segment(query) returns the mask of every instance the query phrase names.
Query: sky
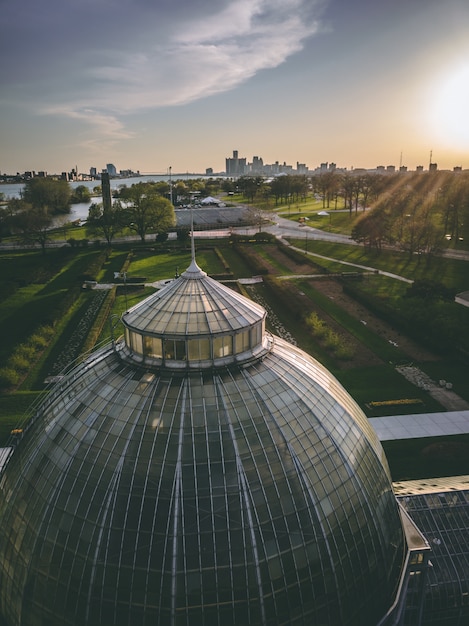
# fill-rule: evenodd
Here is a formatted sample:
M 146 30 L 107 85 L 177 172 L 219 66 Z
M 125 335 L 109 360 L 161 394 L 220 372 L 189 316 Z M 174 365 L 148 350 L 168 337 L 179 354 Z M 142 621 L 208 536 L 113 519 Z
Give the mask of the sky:
M 13 173 L 31 170 L 58 173 L 77 167 L 79 172 L 105 168 L 107 163 L 145 173 L 204 173 L 207 167 L 221 173 L 234 149 L 250 163 L 255 155 L 267 163 L 304 163 L 312 170 L 325 161 L 347 169 L 390 165 L 427 168 L 430 160 L 440 169 L 469 168 L 469 4 L 468 0 L 195 0 L 0 0 L 0 173 Z

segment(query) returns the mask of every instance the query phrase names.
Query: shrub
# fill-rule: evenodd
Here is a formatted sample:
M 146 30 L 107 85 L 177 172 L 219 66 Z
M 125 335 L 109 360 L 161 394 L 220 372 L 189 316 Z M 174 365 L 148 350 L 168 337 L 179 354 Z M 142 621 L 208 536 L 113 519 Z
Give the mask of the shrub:
M 316 312 L 312 312 L 306 319 L 306 325 L 311 331 L 313 335 L 319 338 L 323 338 L 328 331 L 325 322 L 319 318 Z
M 340 345 L 340 337 L 336 333 L 329 329 L 328 329 L 326 333 L 325 334 L 324 341 L 325 347 L 335 352 L 338 348 Z
M 6 367 L 0 368 L 0 388 L 4 390 L 16 387 L 19 383 L 21 379 L 20 373 L 13 368 L 8 366 Z
M 341 342 L 339 346 L 338 345 L 335 351 L 335 354 L 338 359 L 345 361 L 351 360 L 353 357 L 355 352 L 352 346 L 346 343 Z
M 20 344 L 17 348 L 15 352 L 18 357 L 24 359 L 29 362 L 30 362 L 35 358 L 37 351 L 33 344 L 29 341 L 26 343 Z
M 27 372 L 30 366 L 31 361 L 28 359 L 15 352 L 8 361 L 8 365 L 15 370 L 22 373 Z

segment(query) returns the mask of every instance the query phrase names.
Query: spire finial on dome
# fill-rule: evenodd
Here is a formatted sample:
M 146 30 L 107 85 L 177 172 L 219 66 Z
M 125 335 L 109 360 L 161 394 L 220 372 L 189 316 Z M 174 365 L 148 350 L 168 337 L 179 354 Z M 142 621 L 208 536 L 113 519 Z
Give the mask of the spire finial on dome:
M 193 215 L 193 209 L 191 206 L 191 226 L 190 230 L 191 238 L 191 261 L 190 265 L 184 273 L 183 276 L 190 277 L 195 277 L 206 276 L 206 275 L 197 264 L 195 257 L 195 243 L 194 238 Z
M 191 205 L 191 257 L 192 263 L 195 263 L 195 245 L 194 237 L 193 216 L 193 208 Z

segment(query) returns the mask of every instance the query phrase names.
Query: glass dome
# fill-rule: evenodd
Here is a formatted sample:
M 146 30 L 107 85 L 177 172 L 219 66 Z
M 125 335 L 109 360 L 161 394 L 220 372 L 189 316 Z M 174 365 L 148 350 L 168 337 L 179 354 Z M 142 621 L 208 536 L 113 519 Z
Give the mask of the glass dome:
M 0 610 L 9 626 L 196 625 L 375 625 L 393 604 L 407 548 L 382 446 L 358 406 L 325 368 L 302 351 L 263 330 L 265 311 L 192 267 L 190 272 L 123 316 L 126 338 L 95 354 L 68 374 L 50 393 L 29 424 L 0 479 Z M 215 337 L 236 335 L 260 325 L 262 335 L 245 350 L 203 359 L 156 357 L 141 353 L 128 343 L 131 333 L 177 341 L 195 339 L 199 333 L 214 344 Z M 189 304 L 191 299 L 226 313 L 215 325 Z M 172 300 L 174 320 L 165 316 Z
M 150 365 L 161 365 L 170 368 L 197 369 L 243 361 L 264 352 L 267 346 L 264 330 L 265 310 L 260 306 L 207 276 L 194 261 L 180 278 L 124 314 L 123 321 L 125 327 L 126 353 L 131 359 Z

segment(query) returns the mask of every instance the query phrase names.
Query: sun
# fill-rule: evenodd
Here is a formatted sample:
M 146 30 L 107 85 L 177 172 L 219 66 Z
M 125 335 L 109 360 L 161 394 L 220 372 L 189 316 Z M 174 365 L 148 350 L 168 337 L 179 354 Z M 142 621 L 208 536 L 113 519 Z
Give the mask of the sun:
M 429 119 L 432 135 L 437 138 L 442 144 L 455 149 L 469 149 L 469 64 L 458 66 L 446 71 L 444 76 L 440 76 L 438 82 L 433 84 L 429 110 Z

